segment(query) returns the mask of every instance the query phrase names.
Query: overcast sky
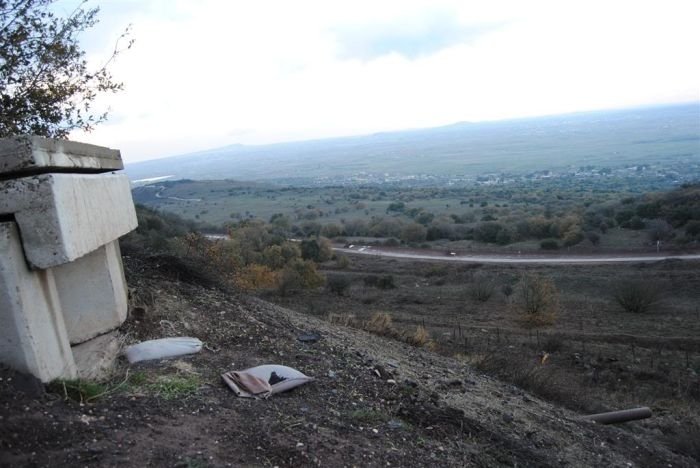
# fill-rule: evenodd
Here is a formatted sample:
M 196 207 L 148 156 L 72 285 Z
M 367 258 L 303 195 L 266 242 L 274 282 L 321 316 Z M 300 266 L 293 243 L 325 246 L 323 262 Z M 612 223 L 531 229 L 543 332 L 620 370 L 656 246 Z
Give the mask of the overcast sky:
M 71 138 L 121 149 L 126 163 L 238 143 L 256 144 L 434 126 L 461 121 L 475 121 L 700 100 L 700 4 L 697 0 L 473 1 L 346 1 L 108 0 L 99 2 L 101 23 L 83 37 L 83 44 L 94 64 L 108 57 L 121 30 L 132 23 L 133 48 L 119 57 L 112 69 L 116 78 L 124 82 L 125 90 L 98 103 L 111 108 L 111 119 L 90 134 L 74 133 Z M 76 1 L 62 0 L 66 11 Z

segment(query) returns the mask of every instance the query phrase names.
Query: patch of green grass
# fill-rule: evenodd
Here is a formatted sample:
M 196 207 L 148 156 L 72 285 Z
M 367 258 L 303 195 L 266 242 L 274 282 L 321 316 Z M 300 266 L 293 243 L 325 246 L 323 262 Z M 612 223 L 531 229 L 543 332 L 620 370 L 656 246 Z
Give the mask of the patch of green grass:
M 352 411 L 349 415 L 350 419 L 357 423 L 371 424 L 375 424 L 385 422 L 389 420 L 390 418 L 388 414 L 384 412 L 378 410 L 368 409 L 357 409 L 359 410 Z
M 134 373 L 129 376 L 128 383 L 133 386 L 140 386 L 144 384 L 147 380 L 147 376 L 146 376 L 145 372 L 140 371 Z
M 168 376 L 160 376 L 152 383 L 146 385 L 146 388 L 155 394 L 155 396 L 168 400 L 185 397 L 193 394 L 197 391 L 201 384 L 200 376 L 192 375 L 185 376 L 173 375 Z
M 95 400 L 109 391 L 109 387 L 105 384 L 79 379 L 57 379 L 48 384 L 47 389 L 50 393 L 63 395 L 65 399 L 73 400 L 82 403 L 86 403 Z

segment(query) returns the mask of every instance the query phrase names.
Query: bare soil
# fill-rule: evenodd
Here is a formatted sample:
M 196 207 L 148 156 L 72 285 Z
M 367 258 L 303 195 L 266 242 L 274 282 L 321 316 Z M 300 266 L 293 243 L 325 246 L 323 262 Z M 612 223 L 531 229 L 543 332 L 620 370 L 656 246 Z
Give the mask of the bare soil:
M 320 318 L 214 288 L 209 281 L 171 258 L 127 256 L 125 260 L 127 279 L 132 289 L 132 314 L 121 329 L 128 343 L 169 336 L 196 336 L 207 344 L 201 353 L 184 358 L 130 366 L 121 361 L 107 394 L 88 402 L 74 401 L 8 369 L 0 370 L 0 466 L 425 466 L 696 466 L 697 461 L 660 441 L 658 429 L 642 422 L 620 427 L 601 426 L 580 420 L 581 413 L 543 400 L 514 385 L 502 382 L 475 370 L 464 360 L 350 328 L 335 326 Z M 269 363 L 288 365 L 316 378 L 314 382 L 266 400 L 237 399 L 220 381 L 221 372 Z M 348 298 L 331 302 L 326 293 L 284 299 L 301 306 L 317 299 L 325 301 L 314 305 L 316 316 L 361 307 Z M 162 376 L 188 377 L 198 382 L 194 390 L 168 397 L 154 386 Z M 403 299 L 406 323 L 428 320 L 433 304 L 415 304 Z M 409 286 L 407 277 L 401 279 L 395 297 L 420 298 L 421 287 Z M 317 343 L 302 343 L 296 337 L 311 330 L 323 337 Z M 660 329 L 690 338 L 698 330 L 691 328 L 681 334 L 678 328 L 660 324 Z M 603 311 L 584 320 L 587 331 L 593 333 Z M 484 319 L 484 327 L 502 322 L 493 317 Z M 394 266 L 401 271 L 419 266 L 402 263 Z M 439 319 L 446 331 L 454 324 L 448 319 Z M 383 304 L 363 304 L 367 310 Z

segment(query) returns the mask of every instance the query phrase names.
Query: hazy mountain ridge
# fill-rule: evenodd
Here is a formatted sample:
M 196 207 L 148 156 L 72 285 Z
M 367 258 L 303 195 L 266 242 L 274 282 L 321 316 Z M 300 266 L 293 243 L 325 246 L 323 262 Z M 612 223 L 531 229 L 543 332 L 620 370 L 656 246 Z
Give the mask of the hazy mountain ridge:
M 348 177 L 371 173 L 402 175 L 432 174 L 437 175 L 457 174 L 474 176 L 483 173 L 501 171 L 517 172 L 583 165 L 611 165 L 652 163 L 700 159 L 700 103 L 671 106 L 582 113 L 504 121 L 475 123 L 463 122 L 435 128 L 379 133 L 370 135 L 253 146 L 239 144 L 166 158 L 127 165 L 127 172 L 133 180 L 169 175 L 175 178 L 261 180 L 325 179 L 331 177 Z

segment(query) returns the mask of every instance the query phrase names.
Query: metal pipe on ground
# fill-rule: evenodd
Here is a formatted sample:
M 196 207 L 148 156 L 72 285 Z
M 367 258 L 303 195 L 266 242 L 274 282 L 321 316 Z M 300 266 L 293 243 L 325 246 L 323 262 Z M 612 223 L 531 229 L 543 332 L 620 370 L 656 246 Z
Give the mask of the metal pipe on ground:
M 648 418 L 652 416 L 651 408 L 645 407 L 609 412 L 584 416 L 583 419 L 593 421 L 600 424 L 615 424 Z

